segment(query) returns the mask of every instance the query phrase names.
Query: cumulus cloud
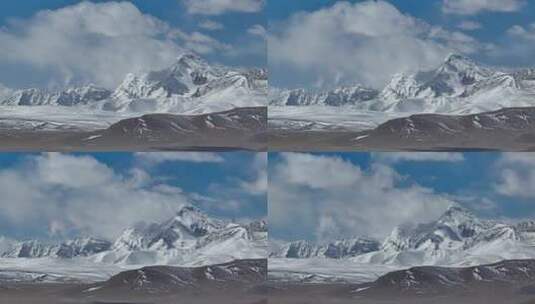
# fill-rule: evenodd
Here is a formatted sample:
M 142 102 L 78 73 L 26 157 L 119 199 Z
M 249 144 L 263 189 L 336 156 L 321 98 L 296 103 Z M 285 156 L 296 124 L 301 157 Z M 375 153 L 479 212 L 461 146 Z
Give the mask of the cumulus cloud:
M 485 11 L 496 12 L 513 12 L 518 11 L 526 4 L 526 0 L 443 0 L 443 6 L 442 8 L 445 13 L 453 14 L 468 15 L 472 15 L 480 13 Z
M 524 40 L 535 41 L 535 23 L 532 23 L 525 27 L 519 25 L 515 25 L 508 29 L 507 34 L 513 37 L 519 38 Z
M 280 159 L 275 162 L 271 170 L 269 191 L 269 221 L 273 229 L 291 234 L 297 229 L 313 231 L 318 240 L 322 240 L 354 236 L 368 236 L 382 238 L 392 231 L 394 226 L 407 223 L 424 223 L 437 218 L 448 207 L 454 203 L 448 199 L 435 193 L 431 190 L 417 185 L 400 185 L 404 178 L 387 165 L 376 163 L 366 170 L 337 156 L 286 153 L 280 155 Z M 297 214 L 299 219 L 298 225 L 296 221 Z
M 183 0 L 190 14 L 211 15 L 220 15 L 229 12 L 252 13 L 258 12 L 262 10 L 264 6 L 264 0 Z
M 266 37 L 267 33 L 267 32 L 263 25 L 257 24 L 249 28 L 247 31 L 250 35 L 258 36 L 262 37 Z
M 182 41 L 184 47 L 189 50 L 192 50 L 200 54 L 208 54 L 212 53 L 216 51 L 222 51 L 226 53 L 233 51 L 231 46 L 207 35 L 202 33 L 198 32 L 187 33 L 178 29 L 175 29 L 171 31 L 169 35 L 178 39 Z
M 103 3 L 81 2 L 81 3 L 55 10 L 44 10 L 27 19 L 12 20 L 4 27 L 0 29 L 0 67 L 6 64 L 29 67 L 36 71 L 46 71 L 49 86 L 61 86 L 73 83 L 92 83 L 111 88 L 118 84 L 127 73 L 151 70 L 165 67 L 173 62 L 185 47 L 201 53 L 215 52 L 229 47 L 210 37 L 197 32 L 189 33 L 171 27 L 166 23 L 154 17 L 141 13 L 131 2 L 107 2 Z
M 372 155 L 375 160 L 387 163 L 412 162 L 459 162 L 464 161 L 464 157 L 462 153 L 446 152 L 396 152 L 394 153 L 373 153 Z
M 513 197 L 535 199 L 535 156 L 531 153 L 507 153 L 502 156 L 498 163 L 499 176 L 496 186 L 496 192 L 503 195 Z
M 385 1 L 368 1 L 352 4 L 343 0 L 332 6 L 312 12 L 304 12 L 296 14 L 286 21 L 271 28 L 268 37 L 270 63 L 278 68 L 290 69 L 294 73 L 322 75 L 315 81 L 323 86 L 341 82 L 359 82 L 380 88 L 396 73 L 432 68 L 441 62 L 448 53 L 455 52 L 470 54 L 478 51 L 485 47 L 473 38 L 461 32 L 452 32 L 402 13 L 393 5 Z
M 482 24 L 478 22 L 473 21 L 469 21 L 465 20 L 467 21 L 462 21 L 456 26 L 462 30 L 471 31 L 477 30 L 482 28 Z
M 216 153 L 206 152 L 159 152 L 155 153 L 149 152 L 139 152 L 134 154 L 140 161 L 149 163 L 150 164 L 158 164 L 168 162 L 180 162 L 209 163 L 221 163 L 225 160 L 222 156 Z
M 220 30 L 224 29 L 224 25 L 218 22 L 213 21 L 209 20 L 206 20 L 199 23 L 199 27 L 200 27 L 207 30 L 213 31 Z
M 255 195 L 261 195 L 265 196 L 267 194 L 268 184 L 268 179 L 267 166 L 268 162 L 267 157 L 267 153 L 258 153 L 255 158 L 251 167 L 254 172 L 254 179 L 250 181 L 245 181 L 241 182 L 241 188 L 248 193 Z
M 76 156 L 53 153 L 30 157 L 23 166 L 0 170 L 0 191 L 2 195 L 2 203 L 0 203 L 0 219 L 5 224 L 26 229 L 36 234 L 48 231 L 49 236 L 60 236 L 74 234 L 86 234 L 110 238 L 117 236 L 123 229 L 141 221 L 160 221 L 167 218 L 177 210 L 181 205 L 189 203 L 189 198 L 180 188 L 164 185 L 147 186 L 129 174 L 120 174 L 104 164 L 89 156 Z
M 501 39 L 500 42 L 494 50 L 490 54 L 493 59 L 503 64 L 517 66 L 529 66 L 533 65 L 533 54 L 535 51 L 535 22 L 524 26 L 520 25 L 515 25 L 509 28 Z

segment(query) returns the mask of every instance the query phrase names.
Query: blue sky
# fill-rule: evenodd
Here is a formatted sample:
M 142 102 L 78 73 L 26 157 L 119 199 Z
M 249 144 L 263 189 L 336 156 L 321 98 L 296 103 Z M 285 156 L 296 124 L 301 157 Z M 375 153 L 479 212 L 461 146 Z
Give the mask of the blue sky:
M 372 5 L 381 6 L 381 2 L 385 1 L 406 17 L 414 18 L 430 26 L 439 27 L 449 33 L 439 39 L 435 36 L 431 36 L 420 26 L 408 26 L 402 35 L 417 36 L 428 43 L 421 47 L 422 54 L 413 57 L 404 55 L 404 51 L 410 52 L 416 40 L 399 40 L 394 44 L 385 43 L 390 38 L 387 34 L 377 38 L 384 43 L 366 41 L 340 24 L 328 28 L 338 33 L 331 33 L 325 24 L 330 24 L 329 18 L 340 19 L 341 14 L 324 14 L 321 19 L 317 13 L 322 10 L 333 10 L 333 7 L 342 3 L 350 3 L 354 10 L 346 9 L 345 13 L 354 20 L 365 20 L 363 11 L 355 8 L 374 2 L 367 0 L 332 1 L 326 0 L 295 1 L 271 0 L 266 9 L 271 37 L 270 46 L 270 67 L 273 85 L 281 87 L 330 87 L 339 82 L 346 83 L 357 82 L 375 86 L 382 86 L 387 76 L 372 79 L 363 76 L 356 72 L 344 71 L 344 64 L 350 69 L 360 70 L 364 73 L 380 73 L 355 59 L 376 61 L 375 65 L 381 68 L 383 63 L 391 66 L 387 73 L 434 66 L 445 50 L 437 51 L 437 45 L 458 53 L 462 53 L 479 62 L 492 65 L 509 66 L 535 66 L 535 60 L 531 55 L 535 49 L 534 30 L 529 28 L 535 21 L 535 2 L 519 0 L 486 1 L 479 7 L 474 7 L 475 1 L 454 0 L 381 0 Z M 370 28 L 380 28 L 384 26 L 385 31 L 399 30 L 395 23 L 402 19 L 388 19 L 390 15 L 376 12 L 376 16 L 369 23 Z M 312 48 L 304 36 L 307 29 L 316 34 L 309 38 L 331 44 L 332 48 Z M 359 44 L 369 42 L 378 53 L 376 59 L 371 59 L 368 50 Z M 527 31 L 511 35 L 511 28 L 518 26 Z M 293 31 L 298 34 L 289 41 L 280 38 Z M 470 41 L 458 40 L 454 33 L 460 33 L 469 37 Z M 396 52 L 383 54 L 378 49 L 383 47 L 397 50 Z M 366 33 L 366 21 L 361 21 L 357 27 Z M 469 29 L 459 27 L 467 22 L 478 27 Z M 340 80 L 334 81 L 337 73 L 346 75 Z M 300 14 L 299 20 L 293 24 L 290 20 Z M 318 62 L 302 59 L 308 57 L 317 58 Z M 328 57 L 336 52 L 341 53 L 332 58 Z M 354 57 L 339 55 L 352 53 Z M 387 30 L 385 24 L 389 24 L 393 27 Z M 318 25 L 320 20 L 324 20 L 323 26 Z M 450 8 L 455 4 L 456 12 Z M 278 52 L 286 47 L 285 53 Z M 437 43 L 430 46 L 430 40 Z M 416 62 L 419 56 L 423 62 Z M 401 65 L 396 60 L 405 61 Z M 271 43 L 276 40 L 281 43 Z M 338 64 L 341 68 L 336 70 Z
M 229 153 L 146 153 L 46 154 L 0 153 L 0 191 L 4 194 L 0 207 L 0 236 L 11 238 L 62 238 L 80 235 L 94 235 L 111 238 L 124 228 L 141 221 L 159 221 L 167 219 L 184 204 L 191 203 L 210 215 L 231 220 L 246 221 L 265 218 L 267 214 L 266 189 L 265 179 L 266 153 Z
M 57 16 L 58 10 L 79 5 L 83 1 L 75 0 L 30 0 L 21 2 L 5 1 L 0 2 L 0 40 L 6 53 L 1 55 L 5 59 L 0 61 L 0 67 L 6 72 L 0 73 L 0 82 L 9 87 L 18 87 L 41 86 L 57 87 L 68 81 L 75 82 L 91 81 L 104 86 L 110 86 L 118 81 L 101 81 L 86 67 L 77 65 L 81 57 L 69 62 L 67 58 L 77 52 L 97 53 L 103 50 L 94 45 L 81 50 L 66 46 L 78 44 L 71 36 L 78 36 L 80 40 L 85 36 L 95 34 L 91 27 L 98 26 L 98 15 L 107 19 L 103 12 L 88 7 L 82 14 L 92 26 L 79 28 L 70 24 L 63 27 L 66 31 L 74 31 L 69 35 L 59 35 L 56 26 L 61 18 L 79 19 L 76 13 Z M 262 10 L 244 11 L 227 4 L 224 10 L 207 13 L 190 12 L 187 0 L 159 0 L 155 1 L 133 0 L 129 2 L 145 16 L 151 16 L 171 26 L 169 31 L 158 28 L 140 36 L 146 40 L 133 40 L 131 32 L 115 38 L 123 39 L 120 43 L 129 43 L 128 39 L 132 40 L 132 48 L 136 48 L 139 56 L 154 57 L 156 52 L 164 53 L 158 47 L 166 47 L 170 53 L 157 60 L 142 60 L 131 54 L 131 67 L 146 70 L 151 67 L 160 68 L 168 64 L 172 57 L 173 47 L 181 47 L 200 52 L 202 57 L 214 63 L 236 66 L 266 66 L 265 40 L 260 34 L 251 33 L 249 29 L 260 26 L 266 27 L 266 19 Z M 175 29 L 180 30 L 184 35 L 173 40 L 171 45 L 155 46 L 165 40 L 163 36 Z M 115 14 L 117 20 L 121 22 L 117 16 L 128 18 L 128 22 L 139 22 L 143 17 L 121 7 L 118 11 L 129 12 L 121 15 Z M 53 57 L 54 52 L 65 52 L 64 61 L 48 59 L 42 57 Z M 112 61 L 111 58 L 101 58 L 122 71 L 128 68 Z M 117 4 L 121 1 L 91 0 L 98 5 Z M 121 50 L 111 47 L 98 56 L 105 57 Z M 112 29 L 101 27 L 98 33 L 106 36 Z M 38 27 L 43 29 L 35 36 L 26 34 Z M 40 19 L 35 16 L 41 12 L 48 12 L 48 17 Z M 215 24 L 216 28 L 202 27 L 205 23 Z M 18 73 L 32 76 L 26 80 Z M 45 35 L 50 37 L 48 42 L 40 37 Z M 152 43 L 156 45 L 152 48 L 146 47 Z M 253 3 L 260 0 L 245 0 Z M 188 42 L 196 44 L 193 48 Z M 35 47 L 39 50 L 27 50 Z M 115 41 L 107 41 L 111 45 Z M 50 53 L 44 51 L 51 48 Z M 196 3 L 207 2 L 203 0 Z
M 381 239 L 396 225 L 407 223 L 426 223 L 439 217 L 449 205 L 458 204 L 471 210 L 480 217 L 510 221 L 517 221 L 535 218 L 535 212 L 533 184 L 535 180 L 535 156 L 530 154 L 472 153 L 380 153 L 270 154 L 269 159 L 270 185 L 269 193 L 270 223 L 270 235 L 275 239 L 306 239 L 317 240 L 358 236 L 371 236 Z M 284 216 L 289 212 L 299 212 L 301 220 L 296 222 Z

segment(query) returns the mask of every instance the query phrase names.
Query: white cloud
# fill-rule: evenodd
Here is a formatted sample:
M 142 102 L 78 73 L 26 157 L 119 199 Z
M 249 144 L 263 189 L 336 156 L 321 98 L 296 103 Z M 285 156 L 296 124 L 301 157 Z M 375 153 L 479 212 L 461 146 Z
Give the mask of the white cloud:
M 325 156 L 318 156 L 310 154 L 296 154 L 284 154 L 285 161 L 284 166 L 286 167 L 278 172 L 279 177 L 291 184 L 299 185 L 303 185 L 313 189 L 334 188 L 342 188 L 349 187 L 363 178 L 363 175 L 359 168 L 354 166 L 350 163 L 340 158 L 336 158 Z
M 220 30 L 224 29 L 224 25 L 218 22 L 213 21 L 209 20 L 206 20 L 199 23 L 199 27 L 200 27 L 207 30 L 213 31 Z
M 516 66 L 527 66 L 533 64 L 533 54 L 535 51 L 535 22 L 524 26 L 518 25 L 511 26 L 502 38 L 500 43 L 490 54 L 494 59 L 501 63 Z
M 23 227 L 29 231 L 47 231 L 51 235 L 67 235 L 71 233 L 78 233 L 113 238 L 125 228 L 141 221 L 160 221 L 167 218 L 177 210 L 181 205 L 189 203 L 189 199 L 180 188 L 164 185 L 146 186 L 137 179 L 129 175 L 122 175 L 91 157 L 51 153 L 30 157 L 24 166 L 0 170 L 0 191 L 2 198 L 0 205 L 0 219 L 11 226 Z
M 535 41 L 535 23 L 532 23 L 525 27 L 519 25 L 515 25 L 508 29 L 507 34 L 513 37 L 531 41 Z
M 485 11 L 498 12 L 513 12 L 518 11 L 526 4 L 526 0 L 443 0 L 443 6 L 442 8 L 445 13 L 465 15 L 472 15 L 480 13 Z
M 29 66 L 37 71 L 46 71 L 50 76 L 48 86 L 60 86 L 73 83 L 93 83 L 111 88 L 118 84 L 127 73 L 151 70 L 165 67 L 172 63 L 185 47 L 201 53 L 214 52 L 229 48 L 215 39 L 199 33 L 186 33 L 167 24 L 149 15 L 143 14 L 131 2 L 109 2 L 103 3 L 81 2 L 81 3 L 55 10 L 44 10 L 27 19 L 15 20 L 0 29 L 0 65 L 5 64 Z
M 382 164 L 374 164 L 368 169 L 364 170 L 358 166 L 339 157 L 304 154 L 285 153 L 280 155 L 281 160 L 274 164 L 270 178 L 269 195 L 269 223 L 278 230 L 293 231 L 297 227 L 313 232 L 319 240 L 356 236 L 369 236 L 381 238 L 390 233 L 394 226 L 406 223 L 424 223 L 437 218 L 453 202 L 443 196 L 435 194 L 432 190 L 417 185 L 401 186 L 402 177 L 391 168 Z
M 262 37 L 266 37 L 267 33 L 267 32 L 263 25 L 257 24 L 249 28 L 247 31 L 250 35 L 258 36 Z
M 174 29 L 169 32 L 169 36 L 177 39 L 182 41 L 183 47 L 189 50 L 192 50 L 200 54 L 208 54 L 212 53 L 216 51 L 222 51 L 223 55 L 234 50 L 230 45 L 221 42 L 216 39 L 209 36 L 205 34 L 198 32 L 187 33 L 178 29 Z
M 387 163 L 410 162 L 459 162 L 464 161 L 464 157 L 462 153 L 446 152 L 395 152 L 393 153 L 373 153 L 372 155 L 375 160 Z
M 205 152 L 151 152 L 139 152 L 134 154 L 138 159 L 144 162 L 151 164 L 158 164 L 168 162 L 181 162 L 210 163 L 220 163 L 224 161 L 223 157 L 217 153 Z
M 184 0 L 184 4 L 186 5 L 187 9 L 190 14 L 213 15 L 220 15 L 228 12 L 232 12 L 251 13 L 258 12 L 262 10 L 264 6 L 264 0 Z
M 268 56 L 271 64 L 304 75 L 321 75 L 317 82 L 327 86 L 343 82 L 359 82 L 381 88 L 395 73 L 434 68 L 451 52 L 474 53 L 484 47 L 473 38 L 460 32 L 450 32 L 440 27 L 429 25 L 423 21 L 401 13 L 397 8 L 385 1 L 368 1 L 352 4 L 342 0 L 332 6 L 312 12 L 298 13 L 285 22 L 272 27 L 268 36 L 269 49 Z
M 267 153 L 258 153 L 255 158 L 251 167 L 253 169 L 255 177 L 252 181 L 244 181 L 240 182 L 242 189 L 248 193 L 255 195 L 266 195 L 268 188 L 268 179 L 267 166 L 268 162 L 267 157 Z
M 506 196 L 522 198 L 535 198 L 535 156 L 531 153 L 507 153 L 502 156 L 498 163 L 498 168 L 499 172 L 498 181 L 496 185 L 496 192 Z
M 472 31 L 477 30 L 482 28 L 482 24 L 478 22 L 473 21 L 469 21 L 465 20 L 467 21 L 463 21 L 458 24 L 457 27 L 463 30 L 470 31 Z

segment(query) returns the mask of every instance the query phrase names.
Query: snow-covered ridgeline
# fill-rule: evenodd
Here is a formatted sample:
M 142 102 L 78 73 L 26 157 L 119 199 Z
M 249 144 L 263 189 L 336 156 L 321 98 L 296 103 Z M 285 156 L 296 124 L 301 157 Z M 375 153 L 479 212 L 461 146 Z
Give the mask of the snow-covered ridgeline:
M 70 88 L 59 91 L 52 91 L 45 89 L 30 89 L 12 90 L 0 85 L 0 105 L 15 106 L 58 106 L 81 107 L 96 110 L 119 112 L 160 112 L 183 113 L 206 113 L 233 109 L 238 107 L 265 106 L 267 93 L 267 73 L 265 69 L 244 69 L 219 66 L 212 66 L 198 56 L 191 54 L 185 54 L 180 56 L 174 64 L 168 68 L 143 74 L 128 74 L 120 85 L 113 90 L 98 87 L 91 85 Z
M 142 223 L 127 229 L 113 242 L 91 238 L 83 238 L 57 243 L 47 243 L 35 240 L 23 241 L 14 241 L 8 246 L 4 245 L 4 252 L 0 254 L 2 258 L 11 259 L 83 259 L 88 262 L 122 265 L 207 265 L 227 262 L 238 259 L 265 258 L 267 254 L 267 230 L 266 223 L 262 221 L 254 222 L 247 224 L 238 224 L 210 218 L 193 206 L 183 206 L 174 217 L 161 223 Z
M 309 106 L 313 105 L 336 106 L 350 106 L 355 110 L 414 113 L 438 113 L 469 114 L 497 110 L 507 107 L 535 106 L 535 69 L 522 69 L 514 70 L 482 66 L 467 58 L 456 54 L 450 54 L 439 67 L 430 71 L 424 71 L 412 74 L 402 73 L 394 75 L 389 83 L 382 89 L 370 88 L 362 85 L 346 86 L 323 92 L 314 92 L 302 89 L 284 90 L 274 88 L 270 90 L 269 99 L 270 106 Z
M 434 222 L 412 226 L 396 227 L 388 237 L 380 244 L 376 242 L 359 238 L 353 240 L 333 242 L 327 245 L 317 245 L 304 241 L 293 242 L 279 245 L 271 253 L 271 258 L 342 258 L 357 264 L 370 264 L 403 266 L 442 265 L 469 266 L 496 262 L 509 259 L 524 259 L 535 258 L 535 222 L 530 221 L 513 224 L 490 220 L 479 219 L 469 211 L 457 206 L 452 206 L 438 219 Z M 329 254 L 336 251 L 335 255 Z

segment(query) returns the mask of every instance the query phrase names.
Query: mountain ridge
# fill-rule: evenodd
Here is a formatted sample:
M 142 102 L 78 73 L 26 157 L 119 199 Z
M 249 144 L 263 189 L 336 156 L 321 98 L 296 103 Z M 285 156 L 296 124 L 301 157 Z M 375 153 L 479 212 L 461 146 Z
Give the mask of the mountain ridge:
M 10 259 L 25 258 L 51 258 L 66 259 L 83 258 L 94 262 L 121 265 L 202 265 L 226 262 L 238 259 L 264 257 L 267 238 L 267 226 L 265 221 L 253 221 L 247 224 L 238 224 L 211 218 L 192 205 L 184 205 L 173 217 L 159 223 L 139 223 L 130 228 L 126 228 L 113 242 L 89 238 L 61 242 L 57 244 L 53 243 L 47 243 L 34 240 L 15 242 L 12 247 L 5 252 L 0 254 L 1 257 Z
M 285 243 L 270 254 L 270 257 L 295 258 L 307 258 L 320 257 L 337 259 L 350 257 L 378 250 L 380 246 L 379 242 L 374 240 L 356 237 L 355 238 L 343 239 L 338 240 L 324 244 L 319 244 L 309 241 L 302 240 Z
M 531 259 L 525 259 L 523 260 L 505 260 L 494 263 L 460 268 L 429 266 L 420 266 L 388 273 L 380 277 L 375 281 L 356 289 L 359 295 L 375 295 L 393 292 L 397 294 L 425 296 L 437 295 L 447 293 L 459 293 L 476 292 L 480 289 L 501 287 L 505 286 L 516 291 L 518 293 L 528 292 L 532 289 L 535 282 L 535 260 Z
M 165 69 L 138 74 L 127 74 L 122 82 L 114 89 L 101 88 L 91 85 L 73 87 L 55 91 L 33 88 L 16 90 L 0 87 L 0 105 L 17 106 L 39 106 L 43 105 L 54 106 L 85 107 L 90 109 L 121 112 L 205 113 L 249 106 L 265 106 L 265 97 L 267 93 L 267 70 L 260 68 L 233 68 L 209 64 L 196 54 L 186 53 L 178 57 L 175 63 Z
M 476 265 L 488 262 L 496 262 L 500 260 L 529 258 L 535 254 L 535 222 L 527 221 L 511 224 L 478 218 L 470 211 L 457 205 L 452 205 L 435 221 L 413 225 L 404 225 L 395 227 L 382 243 L 375 241 L 373 246 L 363 247 L 367 250 L 335 257 L 346 259 L 362 264 L 377 264 L 407 266 L 432 265 L 465 266 Z M 309 258 L 314 257 L 333 258 L 324 254 L 319 254 L 321 247 L 305 241 L 299 241 L 283 244 L 278 250 L 272 250 L 270 257 L 275 258 Z
M 469 114 L 497 110 L 507 107 L 518 107 L 534 105 L 533 98 L 535 94 L 535 70 L 527 68 L 519 69 L 505 69 L 479 65 L 470 59 L 458 54 L 449 54 L 438 67 L 432 70 L 413 73 L 400 73 L 393 75 L 392 80 L 381 89 L 365 87 L 361 85 L 346 86 L 315 93 L 302 89 L 285 90 L 273 89 L 270 94 L 269 105 L 274 106 L 305 106 L 314 105 L 337 106 L 350 106 L 357 110 L 418 113 L 440 113 Z M 336 96 L 335 100 L 343 102 L 329 102 L 331 96 Z M 358 91 L 367 92 L 364 94 L 353 94 Z

